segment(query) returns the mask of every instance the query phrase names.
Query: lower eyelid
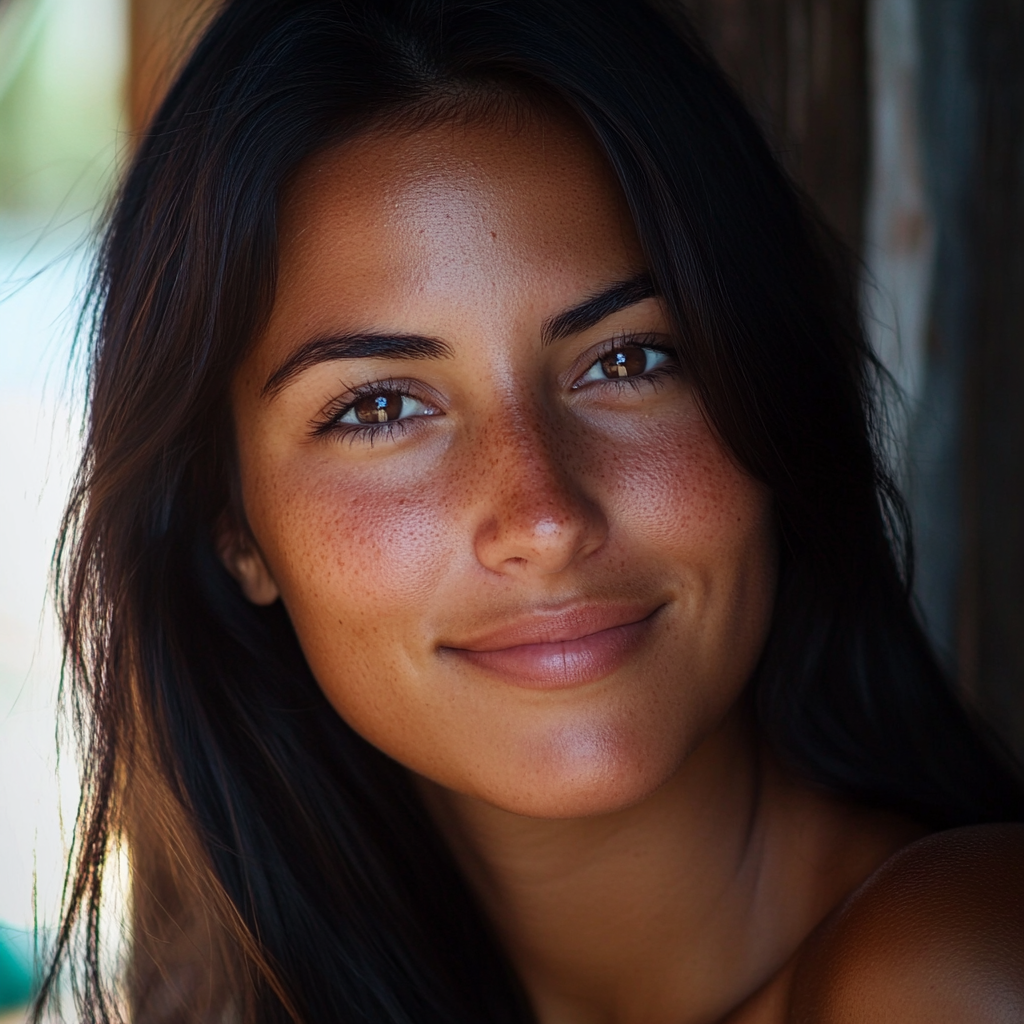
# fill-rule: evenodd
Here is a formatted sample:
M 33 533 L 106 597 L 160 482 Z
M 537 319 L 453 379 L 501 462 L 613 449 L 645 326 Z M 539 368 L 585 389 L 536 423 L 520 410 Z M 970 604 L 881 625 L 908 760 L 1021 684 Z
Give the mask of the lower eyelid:
M 416 417 L 411 417 L 406 420 L 393 420 L 375 424 L 354 424 L 335 420 L 317 427 L 313 435 L 318 438 L 327 438 L 356 444 L 363 442 L 371 444 L 384 435 L 386 439 L 394 435 L 405 431 Z

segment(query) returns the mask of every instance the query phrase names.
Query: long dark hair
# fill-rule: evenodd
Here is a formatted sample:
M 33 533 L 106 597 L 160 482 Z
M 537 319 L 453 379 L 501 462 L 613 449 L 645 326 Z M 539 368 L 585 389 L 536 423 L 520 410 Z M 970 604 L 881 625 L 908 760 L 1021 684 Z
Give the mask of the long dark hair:
M 83 744 L 84 793 L 64 916 L 48 988 L 70 962 L 86 1020 L 106 1020 L 120 1011 L 102 978 L 99 917 L 104 860 L 115 833 L 128 838 L 133 872 L 132 935 L 126 990 L 130 1014 L 143 1022 L 237 1016 L 247 1021 L 523 1024 L 533 1016 L 516 976 L 403 769 L 347 728 L 318 690 L 280 603 L 263 609 L 247 602 L 214 553 L 214 530 L 236 507 L 227 388 L 241 357 L 266 318 L 275 293 L 277 196 L 300 161 L 317 150 L 414 110 L 440 116 L 472 95 L 551 96 L 570 106 L 594 133 L 623 186 L 653 277 L 672 314 L 681 352 L 713 426 L 741 464 L 774 492 L 782 557 L 774 626 L 751 687 L 761 732 L 780 759 L 815 785 L 915 817 L 933 828 L 1024 817 L 1024 791 L 1013 769 L 956 701 L 911 610 L 906 513 L 879 455 L 878 368 L 861 334 L 854 268 L 781 171 L 751 118 L 686 24 L 636 0 L 229 0 L 209 27 L 143 137 L 112 212 L 97 271 L 86 452 L 56 558 L 67 649 L 66 682 Z

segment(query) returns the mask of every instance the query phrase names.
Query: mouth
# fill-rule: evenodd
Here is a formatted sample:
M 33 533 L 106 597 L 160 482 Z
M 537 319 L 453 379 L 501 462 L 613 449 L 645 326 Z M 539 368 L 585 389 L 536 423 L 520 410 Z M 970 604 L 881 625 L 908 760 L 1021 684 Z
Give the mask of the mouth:
M 454 657 L 506 682 L 530 689 L 564 689 L 596 681 L 619 669 L 647 640 L 654 620 L 665 605 L 661 604 L 651 610 L 650 605 L 581 606 L 553 613 L 534 614 L 477 637 L 460 646 L 442 646 L 439 652 Z

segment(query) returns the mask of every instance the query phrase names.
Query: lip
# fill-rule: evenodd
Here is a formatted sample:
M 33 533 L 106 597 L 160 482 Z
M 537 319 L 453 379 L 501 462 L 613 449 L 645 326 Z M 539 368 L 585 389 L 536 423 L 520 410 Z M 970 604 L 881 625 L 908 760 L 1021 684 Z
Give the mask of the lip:
M 442 646 L 442 651 L 515 685 L 531 689 L 564 689 L 596 681 L 610 674 L 626 662 L 643 644 L 649 635 L 653 620 L 663 605 L 654 607 L 632 604 L 578 606 L 553 612 L 534 613 L 475 637 L 457 646 Z

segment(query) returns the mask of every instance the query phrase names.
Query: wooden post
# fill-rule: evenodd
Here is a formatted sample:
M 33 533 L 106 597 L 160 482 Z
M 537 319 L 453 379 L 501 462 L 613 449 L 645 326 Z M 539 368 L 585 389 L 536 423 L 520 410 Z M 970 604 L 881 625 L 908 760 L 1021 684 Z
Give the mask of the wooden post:
M 129 17 L 129 92 L 128 101 L 131 124 L 134 131 L 140 131 L 150 120 L 176 71 L 187 56 L 196 38 L 217 6 L 217 0 L 130 0 Z
M 975 97 L 976 143 L 967 208 L 969 280 L 960 284 L 970 308 L 963 446 L 963 525 L 964 573 L 961 607 L 960 661 L 964 683 L 983 711 L 1024 757 L 1024 8 L 1018 0 L 974 0 L 969 61 Z
M 766 129 L 786 165 L 845 240 L 859 252 L 863 236 L 864 208 L 868 165 L 868 126 L 866 0 L 676 0 L 689 14 Z

